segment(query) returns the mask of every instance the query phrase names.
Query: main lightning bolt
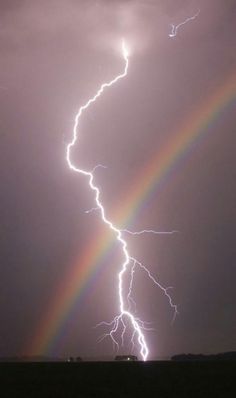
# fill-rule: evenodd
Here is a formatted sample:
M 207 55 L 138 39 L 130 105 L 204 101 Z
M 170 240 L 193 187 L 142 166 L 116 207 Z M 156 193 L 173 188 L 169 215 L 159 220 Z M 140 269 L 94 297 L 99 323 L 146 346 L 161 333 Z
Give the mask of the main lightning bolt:
M 168 291 L 169 288 L 165 288 L 159 284 L 144 265 L 129 254 L 128 245 L 123 236 L 124 233 L 135 235 L 140 235 L 146 233 L 160 233 L 153 230 L 143 230 L 139 232 L 135 232 L 120 229 L 116 226 L 107 218 L 105 210 L 100 198 L 100 191 L 94 181 L 94 172 L 97 167 L 105 167 L 101 165 L 96 166 L 90 171 L 78 168 L 73 163 L 71 159 L 71 151 L 78 139 L 78 129 L 79 121 L 84 111 L 101 96 L 105 89 L 112 86 L 127 75 L 129 64 L 128 51 L 124 41 L 122 41 L 122 52 L 125 63 L 124 71 L 108 83 L 103 83 L 95 95 L 87 101 L 87 103 L 79 108 L 78 112 L 75 116 L 72 139 L 67 146 L 66 151 L 66 158 L 69 168 L 75 172 L 83 175 L 87 178 L 90 189 L 94 192 L 95 206 L 90 210 L 86 211 L 87 214 L 94 211 L 99 212 L 102 220 L 114 233 L 123 253 L 124 260 L 118 273 L 118 286 L 119 308 L 119 314 L 110 322 L 103 322 L 99 323 L 111 327 L 110 332 L 103 335 L 101 339 L 107 336 L 110 336 L 114 344 L 119 347 L 116 336 L 119 327 L 122 328 L 121 338 L 123 344 L 125 332 L 127 327 L 127 320 L 132 328 L 132 335 L 131 342 L 134 347 L 134 340 L 136 339 L 138 343 L 141 356 L 143 360 L 147 359 L 149 351 L 143 330 L 150 330 L 145 322 L 136 317 L 130 310 L 131 303 L 136 304 L 131 296 L 135 269 L 137 267 L 144 271 L 154 284 L 158 286 L 164 293 L 168 299 L 170 305 L 174 310 L 174 317 L 177 313 L 177 307 L 173 303 Z M 125 300 L 124 287 L 124 277 L 127 271 L 129 271 L 130 280 L 128 292 Z M 174 234 L 175 231 L 169 232 Z
M 192 20 L 196 19 L 198 16 L 200 12 L 200 8 L 197 13 L 191 17 L 188 18 L 182 22 L 177 25 L 171 24 L 171 33 L 169 35 L 170 38 L 176 37 L 178 29 L 182 26 L 191 21 Z

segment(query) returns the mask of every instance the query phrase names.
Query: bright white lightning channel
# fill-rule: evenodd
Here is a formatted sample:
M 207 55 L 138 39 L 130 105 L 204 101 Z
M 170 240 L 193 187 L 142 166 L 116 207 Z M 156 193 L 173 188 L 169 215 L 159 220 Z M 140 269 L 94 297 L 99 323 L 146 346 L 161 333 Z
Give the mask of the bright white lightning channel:
M 176 37 L 178 29 L 182 26 L 191 21 L 191 20 L 195 20 L 198 16 L 200 12 L 200 8 L 197 13 L 191 17 L 189 17 L 185 20 L 177 25 L 171 24 L 171 33 L 169 35 L 170 38 Z
M 114 232 L 123 252 L 124 260 L 118 275 L 119 314 L 110 322 L 103 322 L 99 323 L 111 327 L 110 332 L 103 335 L 102 339 L 107 336 L 110 336 L 114 344 L 119 347 L 116 336 L 119 326 L 122 328 L 121 339 L 123 344 L 127 320 L 133 331 L 132 334 L 131 342 L 134 347 L 135 338 L 139 346 L 139 351 L 143 360 L 147 359 L 149 352 L 147 343 L 143 331 L 151 329 L 145 326 L 147 323 L 136 317 L 130 310 L 131 305 L 134 301 L 131 296 L 132 292 L 133 280 L 135 268 L 137 267 L 146 272 L 147 276 L 163 291 L 167 298 L 171 307 L 174 311 L 174 317 L 177 313 L 177 307 L 173 303 L 168 291 L 169 288 L 165 288 L 158 283 L 145 266 L 129 254 L 128 249 L 128 245 L 122 233 L 136 234 L 149 233 L 157 233 L 156 231 L 150 230 L 145 230 L 138 232 L 132 232 L 128 230 L 123 230 L 114 225 L 107 217 L 104 207 L 100 199 L 100 191 L 94 181 L 94 172 L 97 167 L 105 167 L 101 165 L 95 166 L 92 171 L 81 169 L 74 165 L 71 159 L 71 151 L 78 139 L 78 127 L 80 118 L 85 110 L 100 97 L 106 88 L 110 87 L 126 76 L 129 66 L 128 51 L 124 41 L 122 41 L 122 52 L 125 63 L 124 71 L 108 83 L 103 83 L 95 95 L 88 100 L 86 104 L 80 107 L 75 117 L 73 131 L 73 136 L 66 149 L 66 158 L 69 168 L 75 172 L 83 175 L 87 178 L 90 189 L 94 192 L 95 200 L 95 207 L 86 212 L 96 211 L 100 212 L 101 220 Z M 125 300 L 124 287 L 124 281 L 125 273 L 129 270 L 130 280 L 129 289 Z

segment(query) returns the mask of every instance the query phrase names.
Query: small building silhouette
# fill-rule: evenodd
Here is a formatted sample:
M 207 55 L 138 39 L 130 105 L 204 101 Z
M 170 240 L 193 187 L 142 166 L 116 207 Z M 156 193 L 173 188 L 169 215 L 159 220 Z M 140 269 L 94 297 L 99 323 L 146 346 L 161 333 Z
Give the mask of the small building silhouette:
M 133 355 L 117 355 L 115 358 L 116 361 L 138 361 L 138 360 L 137 356 Z
M 82 360 L 83 359 L 79 356 L 75 357 L 69 357 L 67 361 L 70 362 L 81 362 Z

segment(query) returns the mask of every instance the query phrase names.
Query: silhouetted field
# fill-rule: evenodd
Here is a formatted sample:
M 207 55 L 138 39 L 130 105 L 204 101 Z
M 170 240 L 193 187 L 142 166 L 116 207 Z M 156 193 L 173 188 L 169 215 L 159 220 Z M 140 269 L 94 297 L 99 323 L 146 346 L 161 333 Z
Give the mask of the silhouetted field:
M 193 361 L 181 362 L 162 361 L 158 362 L 134 362 L 130 363 L 124 362 L 113 362 L 35 363 L 0 363 L 1 398 L 8 397 L 12 398 L 23 397 L 29 398 L 34 397 L 44 398 L 77 397 L 87 398 L 100 397 L 118 398 L 135 397 L 157 397 L 161 398 L 172 397 L 190 398 L 194 397 L 211 398 L 209 397 L 220 398 L 236 397 L 236 361 L 213 361 L 209 362 Z

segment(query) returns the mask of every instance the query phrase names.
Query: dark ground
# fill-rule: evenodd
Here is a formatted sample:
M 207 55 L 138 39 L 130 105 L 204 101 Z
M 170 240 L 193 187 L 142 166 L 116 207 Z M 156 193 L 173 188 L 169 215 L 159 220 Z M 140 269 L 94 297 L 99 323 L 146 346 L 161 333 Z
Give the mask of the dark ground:
M 49 397 L 53 398 L 68 397 L 105 397 L 157 397 L 161 398 L 170 397 L 192 398 L 190 397 L 217 398 L 236 397 L 236 361 L 186 362 L 178 362 L 135 362 L 129 363 L 125 362 L 92 362 L 70 363 L 0 363 L 1 398 L 34 397 Z

